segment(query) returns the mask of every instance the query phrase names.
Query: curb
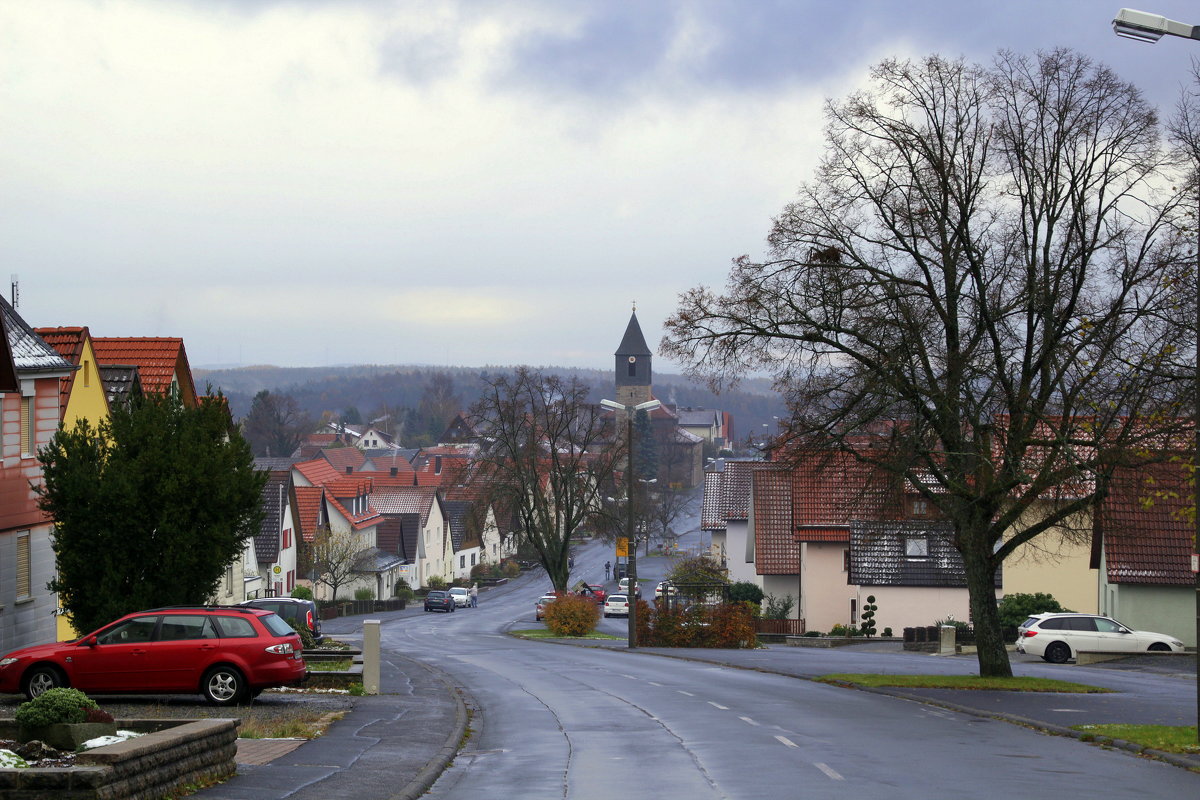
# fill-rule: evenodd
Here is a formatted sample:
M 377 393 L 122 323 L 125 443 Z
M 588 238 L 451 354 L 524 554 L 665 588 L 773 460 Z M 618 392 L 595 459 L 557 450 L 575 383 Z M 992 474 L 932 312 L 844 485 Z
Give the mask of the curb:
M 454 726 L 446 741 L 435 755 L 416 775 L 401 792 L 390 796 L 389 800 L 415 800 L 423 795 L 436 781 L 455 758 L 468 726 L 468 715 L 463 696 L 467 690 L 452 683 L 444 673 L 425 663 L 412 660 L 426 669 L 444 685 L 455 700 L 456 705 Z

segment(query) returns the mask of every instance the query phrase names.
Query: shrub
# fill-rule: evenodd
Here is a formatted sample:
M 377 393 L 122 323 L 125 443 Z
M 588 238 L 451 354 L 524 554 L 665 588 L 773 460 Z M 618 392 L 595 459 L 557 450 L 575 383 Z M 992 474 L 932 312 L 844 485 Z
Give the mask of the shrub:
M 861 617 L 860 629 L 863 635 L 870 637 L 874 635 L 876 631 L 875 614 L 878 608 L 873 595 L 869 595 L 866 600 Z
M 98 710 L 98 704 L 80 690 L 67 688 L 54 688 L 46 691 L 34 699 L 19 705 L 14 715 L 17 723 L 25 728 L 36 728 L 61 723 L 74 724 L 86 722 L 88 709 Z
M 1013 593 L 1005 596 L 998 604 L 998 611 L 1001 625 L 1005 627 L 1017 627 L 1029 616 L 1036 613 L 1057 612 L 1068 612 L 1052 595 L 1045 593 Z
M 427 581 L 427 588 L 433 590 L 439 590 L 446 589 L 448 584 L 446 580 L 440 576 L 430 576 Z
M 860 631 L 856 626 L 848 626 L 841 624 L 837 624 L 829 631 L 829 636 L 834 637 L 854 637 L 862 635 Z
M 305 586 L 296 586 L 291 593 L 291 597 L 299 599 L 312 600 L 315 598 L 311 589 Z
M 599 611 L 596 603 L 589 598 L 575 595 L 566 595 L 558 598 L 545 608 L 545 622 L 548 629 L 556 636 L 584 636 L 594 630 L 599 618 Z
M 892 637 L 893 633 L 892 628 L 888 627 L 883 628 L 882 637 Z
M 415 594 L 412 588 L 405 579 L 401 578 L 397 580 L 393 590 L 393 596 L 397 598 L 403 599 L 406 603 L 411 601 L 414 598 Z
M 480 562 L 471 567 L 469 574 L 472 580 L 475 580 L 492 577 L 493 573 L 493 569 L 492 565 L 485 562 Z
M 760 606 L 764 598 L 764 593 L 761 587 L 751 582 L 745 581 L 740 581 L 732 584 L 729 589 L 729 598 L 730 602 L 750 602 Z
M 502 576 L 511 579 L 518 577 L 521 571 L 519 564 L 514 560 L 508 559 L 503 562 L 502 569 Z
M 766 619 L 773 620 L 779 620 L 788 619 L 791 612 L 795 604 L 795 600 L 793 596 L 789 594 L 782 598 L 777 598 L 773 595 L 766 595 L 762 612 L 762 616 Z
M 357 588 L 354 593 L 355 600 L 362 601 L 375 599 L 375 593 L 374 589 L 366 587 Z
M 98 708 L 89 708 L 85 710 L 85 722 L 90 723 L 114 723 L 114 717 L 108 712 Z
M 316 641 L 314 635 L 305 623 L 298 619 L 294 618 L 286 621 L 299 634 L 302 644 L 302 649 L 312 649 L 316 647 Z

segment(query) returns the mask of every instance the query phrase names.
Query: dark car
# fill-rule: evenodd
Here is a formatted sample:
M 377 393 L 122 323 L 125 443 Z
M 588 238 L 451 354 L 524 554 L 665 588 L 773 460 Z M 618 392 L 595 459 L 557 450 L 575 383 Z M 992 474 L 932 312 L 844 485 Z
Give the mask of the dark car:
M 453 596 L 448 591 L 440 590 L 430 590 L 426 596 L 424 602 L 424 610 L 427 612 L 433 610 L 439 610 L 451 612 L 455 611 L 456 603 Z
M 277 615 L 267 610 L 234 606 L 185 606 L 135 612 L 73 642 L 59 642 L 17 649 L 0 658 L 0 693 L 22 692 L 31 699 L 55 687 L 70 687 L 94 694 L 167 694 L 200 693 L 212 704 L 225 706 L 244 702 L 270 687 L 300 683 L 307 675 L 299 635 Z
M 244 601 L 238 605 L 265 609 L 273 612 L 289 623 L 303 624 L 308 627 L 314 638 L 318 642 L 322 641 L 321 622 L 315 601 L 298 598 L 280 597 L 272 598 L 260 598 Z

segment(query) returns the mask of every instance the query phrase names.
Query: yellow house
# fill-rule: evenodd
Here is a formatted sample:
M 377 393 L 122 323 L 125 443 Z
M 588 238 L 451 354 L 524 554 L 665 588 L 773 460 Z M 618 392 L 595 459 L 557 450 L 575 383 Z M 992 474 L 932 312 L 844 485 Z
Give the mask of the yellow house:
M 1019 593 L 1044 593 L 1052 595 L 1063 607 L 1081 613 L 1099 613 L 1099 575 L 1091 565 L 1092 532 L 1091 513 L 1085 513 L 1063 526 L 1049 530 L 1016 549 L 1004 562 L 1002 583 L 1004 595 Z M 1033 519 L 1040 514 L 1035 506 L 1026 512 L 1026 516 Z
M 76 368 L 70 376 L 61 379 L 61 424 L 64 429 L 72 429 L 80 419 L 86 419 L 93 426 L 109 418 L 109 400 L 96 358 L 90 334 L 87 327 L 35 328 L 40 337 Z
M 87 327 L 55 327 L 34 329 L 40 337 L 76 368 L 69 376 L 60 379 L 60 424 L 63 429 L 72 429 L 81 420 L 86 420 L 93 427 L 110 416 L 109 399 L 96 358 L 90 334 Z M 57 615 L 56 620 L 56 637 L 60 642 L 76 638 L 81 634 L 73 629 L 65 616 Z

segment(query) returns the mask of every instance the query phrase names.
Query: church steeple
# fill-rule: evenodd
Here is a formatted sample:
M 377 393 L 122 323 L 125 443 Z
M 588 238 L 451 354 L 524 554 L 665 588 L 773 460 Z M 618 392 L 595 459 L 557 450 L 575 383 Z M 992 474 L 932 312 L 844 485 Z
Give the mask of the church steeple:
M 627 405 L 634 405 L 652 400 L 651 381 L 652 376 L 651 367 L 652 355 L 643 335 L 634 310 L 631 316 L 625 333 L 615 355 L 615 381 L 617 402 Z

